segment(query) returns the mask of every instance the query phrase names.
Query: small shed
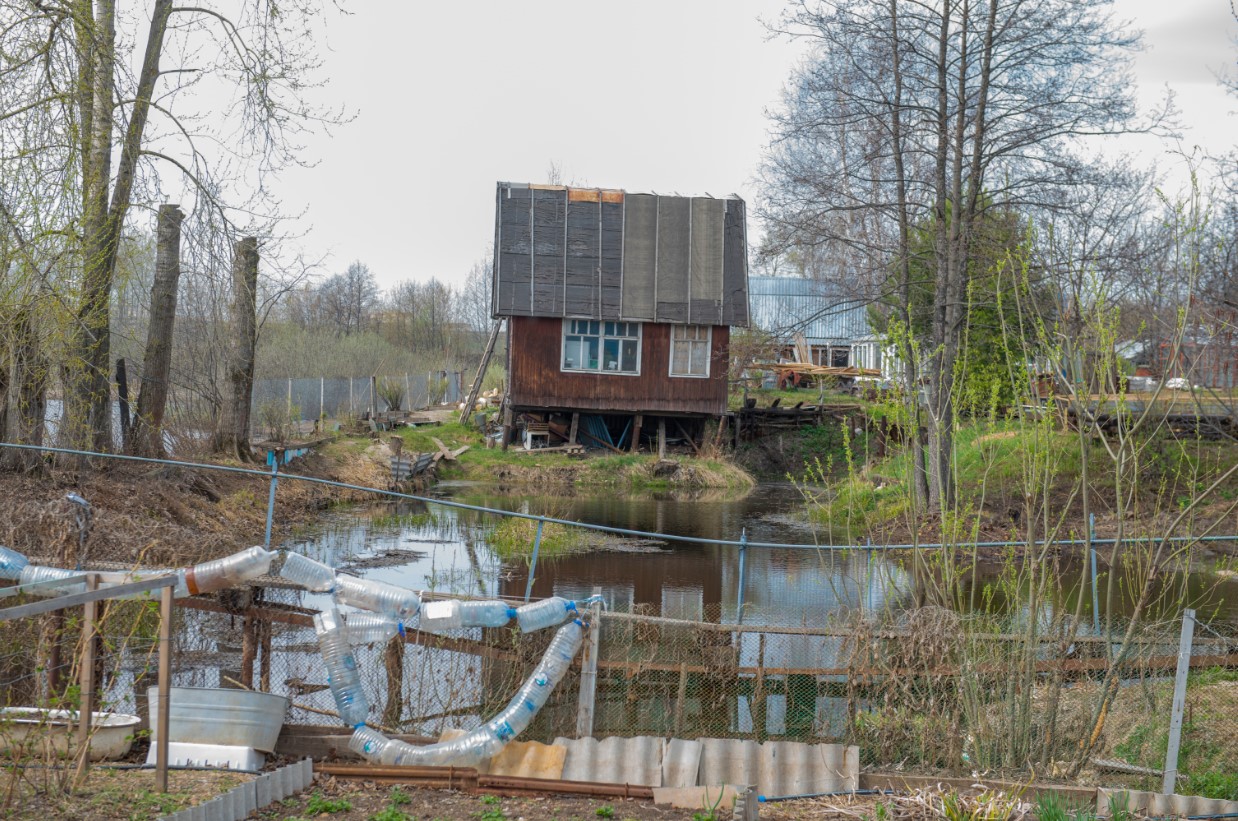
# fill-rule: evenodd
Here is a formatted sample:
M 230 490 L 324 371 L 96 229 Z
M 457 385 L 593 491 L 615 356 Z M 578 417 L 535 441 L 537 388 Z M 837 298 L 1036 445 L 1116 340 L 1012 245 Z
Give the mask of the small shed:
M 611 435 L 612 445 L 645 416 L 686 420 L 721 416 L 726 410 L 729 327 L 749 324 L 745 203 L 738 197 L 685 196 L 503 182 L 497 188 L 492 313 L 508 319 L 508 406 L 514 413 L 532 413 L 543 419 L 568 414 L 596 416 Z

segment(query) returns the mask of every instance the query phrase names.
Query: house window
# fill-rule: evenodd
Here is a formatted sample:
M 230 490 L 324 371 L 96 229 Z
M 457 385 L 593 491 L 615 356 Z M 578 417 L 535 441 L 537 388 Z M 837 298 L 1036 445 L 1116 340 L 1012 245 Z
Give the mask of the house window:
M 830 357 L 831 357 L 830 365 L 833 367 L 848 367 L 849 351 L 847 348 L 837 347 L 831 349 Z
M 635 375 L 639 374 L 641 323 L 569 319 L 564 321 L 562 370 Z
M 709 377 L 709 366 L 711 334 L 711 327 L 699 325 L 672 325 L 670 363 L 670 376 Z

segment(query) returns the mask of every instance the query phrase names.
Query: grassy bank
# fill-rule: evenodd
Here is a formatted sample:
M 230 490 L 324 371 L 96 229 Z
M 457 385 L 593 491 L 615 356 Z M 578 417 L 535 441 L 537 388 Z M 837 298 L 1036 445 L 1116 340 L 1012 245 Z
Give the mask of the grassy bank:
M 1098 535 L 1106 535 L 1116 528 L 1118 486 L 1113 458 L 1099 438 L 1087 437 L 1081 445 L 1079 434 L 1043 424 L 969 422 L 958 427 L 954 445 L 954 469 L 958 478 L 958 497 L 952 520 L 930 522 L 929 530 L 951 531 L 960 538 L 1017 539 L 1026 534 L 1029 513 L 1065 533 L 1081 536 L 1086 526 L 1081 488 L 1086 454 L 1090 512 L 1096 515 Z M 811 517 L 835 539 L 908 537 L 914 530 L 926 536 L 925 522 L 914 522 L 910 514 L 912 458 L 905 448 L 881 459 L 870 457 L 861 442 L 848 445 L 840 474 L 838 453 L 808 460 L 801 482 L 811 501 Z M 1150 437 L 1139 444 L 1137 471 L 1125 466 L 1127 479 L 1123 488 L 1125 515 L 1155 525 L 1166 524 L 1198 494 L 1238 461 L 1238 442 Z M 1221 483 L 1214 493 L 1214 501 L 1195 510 L 1192 523 L 1210 522 L 1238 496 L 1237 475 Z
M 485 440 L 476 429 L 452 421 L 439 426 L 402 429 L 398 431 L 405 452 L 438 452 L 435 437 L 452 451 L 466 445 L 470 448 L 455 460 L 440 462 L 439 476 L 443 478 L 518 485 L 527 484 L 560 489 L 574 487 L 600 488 L 631 492 L 689 490 L 709 488 L 745 493 L 755 482 L 745 471 L 725 459 L 695 458 L 676 455 L 664 460 L 645 454 L 622 454 L 591 452 L 585 457 L 556 453 L 526 453 L 518 449 L 486 448 Z

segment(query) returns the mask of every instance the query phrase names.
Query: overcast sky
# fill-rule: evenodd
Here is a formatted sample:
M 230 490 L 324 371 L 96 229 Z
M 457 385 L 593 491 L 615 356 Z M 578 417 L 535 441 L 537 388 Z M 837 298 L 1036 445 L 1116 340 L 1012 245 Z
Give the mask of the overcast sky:
M 730 194 L 755 200 L 753 180 L 767 136 L 766 110 L 778 104 L 780 92 L 802 50 L 801 44 L 769 38 L 759 18 L 776 19 L 783 0 L 635 0 L 605 5 L 577 0 L 478 0 L 465 4 L 369 0 L 347 5 L 352 14 L 330 22 L 324 102 L 347 105 L 357 114 L 354 121 L 306 143 L 314 167 L 286 172 L 276 184 L 288 211 L 305 210 L 303 241 L 310 256 L 326 255 L 325 273 L 341 271 L 355 258 L 368 264 L 384 287 L 403 279 L 436 277 L 458 283 L 493 238 L 494 185 L 499 180 L 544 182 L 551 162 L 561 165 L 564 182 L 637 191 Z M 1135 64 L 1141 92 L 1150 101 L 1171 86 L 1182 110 L 1186 144 L 1221 152 L 1235 145 L 1237 101 L 1227 97 L 1214 79 L 1217 72 L 1233 71 L 1238 48 L 1228 0 L 1117 0 L 1118 11 L 1146 31 L 1147 50 Z M 1135 149 L 1167 166 L 1173 159 L 1145 140 Z

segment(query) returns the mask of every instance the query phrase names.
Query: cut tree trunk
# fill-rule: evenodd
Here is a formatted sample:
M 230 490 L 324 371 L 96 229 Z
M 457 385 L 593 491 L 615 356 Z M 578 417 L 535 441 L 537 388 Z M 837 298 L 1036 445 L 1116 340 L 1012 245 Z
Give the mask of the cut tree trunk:
M 228 364 L 228 387 L 213 444 L 214 452 L 226 454 L 243 461 L 250 461 L 254 458 L 250 448 L 250 421 L 257 328 L 256 311 L 256 289 L 259 254 L 256 237 L 248 237 L 237 242 L 234 250 L 233 271 L 233 345 Z
M 132 440 L 138 455 L 159 458 L 166 455 L 163 436 L 163 423 L 168 395 L 172 345 L 180 270 L 181 223 L 184 215 L 177 205 L 163 205 L 159 207 L 155 274 L 151 292 L 150 320 Z

